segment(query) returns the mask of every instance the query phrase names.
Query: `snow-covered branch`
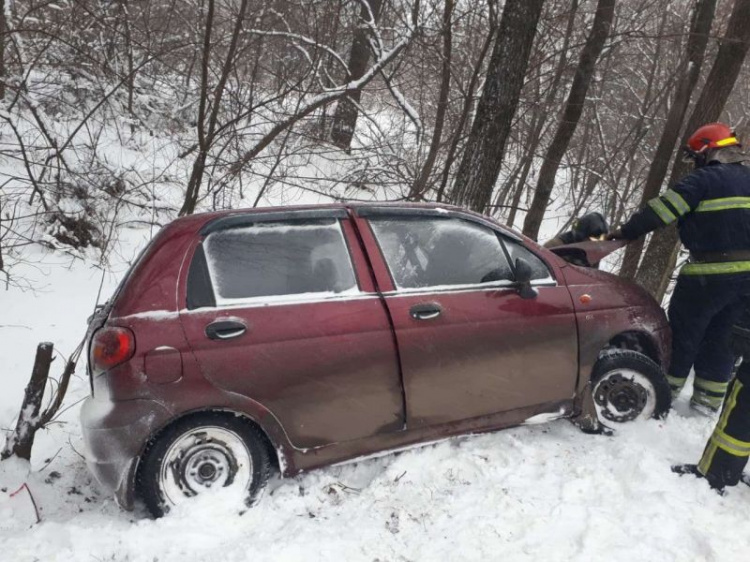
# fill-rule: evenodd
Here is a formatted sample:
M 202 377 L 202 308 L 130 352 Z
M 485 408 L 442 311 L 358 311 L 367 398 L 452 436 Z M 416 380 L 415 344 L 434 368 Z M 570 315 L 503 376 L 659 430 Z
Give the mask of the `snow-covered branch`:
M 333 88 L 330 88 L 301 104 L 295 113 L 277 123 L 259 140 L 255 143 L 253 147 L 246 151 L 240 159 L 232 168 L 234 173 L 238 173 L 244 166 L 259 154 L 282 132 L 290 126 L 319 108 L 340 98 L 349 92 L 360 90 L 374 78 L 408 46 L 416 34 L 416 28 L 411 28 L 393 47 L 376 60 L 362 77 Z

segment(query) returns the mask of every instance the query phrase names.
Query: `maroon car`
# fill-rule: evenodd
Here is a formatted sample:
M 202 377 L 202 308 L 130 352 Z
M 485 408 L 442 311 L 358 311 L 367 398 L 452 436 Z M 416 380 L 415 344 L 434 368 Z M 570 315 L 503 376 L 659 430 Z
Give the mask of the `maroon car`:
M 91 319 L 89 351 L 92 394 L 81 409 L 88 464 L 97 478 L 129 510 L 138 494 L 155 515 L 205 490 L 234 484 L 251 503 L 263 488 L 273 465 L 285 476 L 386 450 L 471 432 L 487 431 L 557 417 L 569 417 L 588 428 L 663 415 L 670 407 L 670 393 L 661 366 L 667 364 L 670 334 L 663 310 L 645 291 L 612 275 L 574 265 L 483 216 L 450 206 L 424 205 L 349 204 L 307 207 L 242 210 L 195 215 L 177 220 L 162 229 L 137 260 L 110 301 Z

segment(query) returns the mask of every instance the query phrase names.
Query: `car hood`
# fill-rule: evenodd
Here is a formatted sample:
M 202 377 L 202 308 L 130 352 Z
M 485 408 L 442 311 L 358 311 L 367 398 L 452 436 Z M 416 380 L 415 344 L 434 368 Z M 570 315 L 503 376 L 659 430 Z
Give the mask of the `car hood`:
M 605 257 L 615 251 L 623 247 L 627 244 L 627 240 L 609 240 L 607 241 L 587 241 L 559 246 L 549 249 L 555 254 L 569 262 L 578 265 L 594 267 Z

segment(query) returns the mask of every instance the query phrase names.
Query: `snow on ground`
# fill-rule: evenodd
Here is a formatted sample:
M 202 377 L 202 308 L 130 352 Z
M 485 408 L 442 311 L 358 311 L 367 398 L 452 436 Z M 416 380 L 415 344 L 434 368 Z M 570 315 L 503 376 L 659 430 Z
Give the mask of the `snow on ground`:
M 365 561 L 476 560 L 687 561 L 745 559 L 750 545 L 747 524 L 750 488 L 733 489 L 722 498 L 693 477 L 677 477 L 669 472 L 670 463 L 696 461 L 714 421 L 691 415 L 683 397 L 668 420 L 643 422 L 621 429 L 615 437 L 586 436 L 565 420 L 510 429 L 499 433 L 460 438 L 382 458 L 321 470 L 287 480 L 274 480 L 259 505 L 239 516 L 240 508 L 222 493 L 183 507 L 162 520 L 151 520 L 141 506 L 134 513 L 122 512 L 89 475 L 82 459 L 77 402 L 88 393 L 82 365 L 67 398 L 70 406 L 57 425 L 39 435 L 31 470 L 17 461 L 0 463 L 0 561 L 105 561 L 130 562 L 284 560 L 361 560 Z M 77 346 L 102 281 L 102 271 L 85 262 L 40 249 L 26 272 L 40 288 L 35 292 L 12 289 L 0 293 L 0 354 L 3 388 L 0 398 L 0 427 L 10 427 L 19 406 L 37 342 L 49 339 L 65 355 Z M 129 230 L 124 234 L 110 270 L 103 276 L 103 295 L 109 295 L 129 261 L 149 236 L 148 230 Z M 42 522 L 37 525 L 26 489 L 9 497 L 26 481 L 39 509 Z M 52 366 L 59 372 L 62 360 Z

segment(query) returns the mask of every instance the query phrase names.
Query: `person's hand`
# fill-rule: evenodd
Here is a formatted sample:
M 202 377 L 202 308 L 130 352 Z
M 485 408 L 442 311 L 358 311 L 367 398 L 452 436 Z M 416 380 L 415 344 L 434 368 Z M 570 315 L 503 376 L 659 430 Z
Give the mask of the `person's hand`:
M 620 228 L 616 228 L 616 229 L 607 234 L 606 240 L 624 240 L 625 238 Z

